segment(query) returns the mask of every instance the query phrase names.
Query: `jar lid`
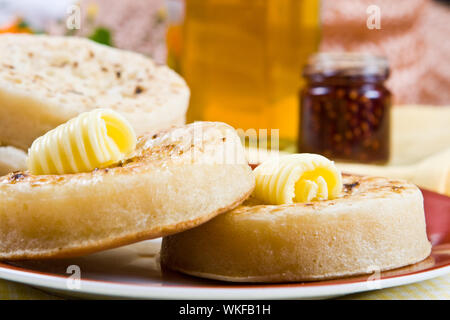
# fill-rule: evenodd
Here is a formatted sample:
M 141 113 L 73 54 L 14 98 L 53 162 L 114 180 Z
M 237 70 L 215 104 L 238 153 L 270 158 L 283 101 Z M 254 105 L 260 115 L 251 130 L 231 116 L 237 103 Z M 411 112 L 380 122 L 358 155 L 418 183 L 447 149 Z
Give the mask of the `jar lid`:
M 334 75 L 345 76 L 372 75 L 386 77 L 389 75 L 389 65 L 386 57 L 371 54 L 347 52 L 323 52 L 312 55 L 308 60 L 308 62 L 303 71 L 303 75 L 307 76 L 319 74 L 334 76 Z

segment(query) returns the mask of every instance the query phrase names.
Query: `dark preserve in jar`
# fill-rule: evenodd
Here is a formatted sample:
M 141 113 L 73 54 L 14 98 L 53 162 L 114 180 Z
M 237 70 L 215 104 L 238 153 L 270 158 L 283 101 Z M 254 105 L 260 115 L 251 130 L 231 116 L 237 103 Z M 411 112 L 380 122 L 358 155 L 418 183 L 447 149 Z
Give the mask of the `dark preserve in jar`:
M 372 163 L 385 163 L 389 160 L 390 140 L 390 116 L 391 94 L 384 84 L 389 75 L 389 67 L 386 59 L 382 57 L 364 54 L 348 53 L 319 53 L 310 59 L 303 72 L 306 84 L 300 94 L 300 117 L 299 152 L 318 153 L 332 159 L 355 162 Z

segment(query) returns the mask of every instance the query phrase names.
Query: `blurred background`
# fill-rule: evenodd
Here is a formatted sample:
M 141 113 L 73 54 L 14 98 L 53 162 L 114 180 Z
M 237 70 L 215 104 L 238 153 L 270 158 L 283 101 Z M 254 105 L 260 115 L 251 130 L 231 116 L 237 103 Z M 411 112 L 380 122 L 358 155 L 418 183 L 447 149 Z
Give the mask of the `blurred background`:
M 191 90 L 191 101 L 187 117 L 189 122 L 197 120 L 214 120 L 223 121 L 244 130 L 246 135 L 258 134 L 257 130 L 266 129 L 270 138 L 271 129 L 279 129 L 279 146 L 286 151 L 302 150 L 300 139 L 305 133 L 300 130 L 302 102 L 299 94 L 306 85 L 302 71 L 309 58 L 317 52 L 362 52 L 386 57 L 389 64 L 389 76 L 385 85 L 393 95 L 384 101 L 386 111 L 392 106 L 392 122 L 387 129 L 391 148 L 386 168 L 390 176 L 405 177 L 431 189 L 450 194 L 450 108 L 446 108 L 450 103 L 450 5 L 448 1 L 424 0 L 282 0 L 77 0 L 0 0 L 0 32 L 45 33 L 72 36 L 83 36 L 104 44 L 143 53 L 159 63 L 166 63 L 185 78 Z M 348 166 L 347 170 L 365 173 L 378 173 L 379 166 Z M 67 24 L 77 13 L 79 7 L 79 29 L 69 29 Z M 351 132 L 351 143 L 356 144 L 357 135 Z M 371 141 L 371 146 L 375 148 L 379 142 Z M 342 137 L 334 136 L 337 144 Z M 376 103 L 366 108 L 376 109 Z
M 450 51 L 449 33 L 450 29 L 450 14 L 449 1 L 413 0 L 339 0 L 287 0 L 283 1 L 263 0 L 240 1 L 236 0 L 86 0 L 79 1 L 66 0 L 0 0 L 0 26 L 2 32 L 45 32 L 61 34 L 76 34 L 89 37 L 115 46 L 148 54 L 160 62 L 167 62 L 176 69 L 182 70 L 183 49 L 191 51 L 191 43 L 200 38 L 210 41 L 207 37 L 214 33 L 218 41 L 227 41 L 224 37 L 239 37 L 232 32 L 240 33 L 242 39 L 232 39 L 236 43 L 241 40 L 241 45 L 252 45 L 251 40 L 245 44 L 244 37 L 249 34 L 265 36 L 265 45 L 271 45 L 269 41 L 281 41 L 277 35 L 268 34 L 267 29 L 275 29 L 284 24 L 285 30 L 291 38 L 293 48 L 277 48 L 281 51 L 291 51 L 292 59 L 302 59 L 301 54 L 306 44 L 308 50 L 359 51 L 383 53 L 388 56 L 393 71 L 389 83 L 398 103 L 417 103 L 443 105 L 448 104 L 450 93 L 449 65 Z M 82 14 L 81 29 L 74 32 L 67 30 L 65 21 L 70 3 L 80 5 Z M 374 4 L 381 8 L 381 30 L 371 30 L 366 27 L 367 7 Z M 229 48 L 236 52 L 240 48 Z M 186 25 L 183 34 L 183 21 Z M 255 60 L 259 58 L 255 52 Z

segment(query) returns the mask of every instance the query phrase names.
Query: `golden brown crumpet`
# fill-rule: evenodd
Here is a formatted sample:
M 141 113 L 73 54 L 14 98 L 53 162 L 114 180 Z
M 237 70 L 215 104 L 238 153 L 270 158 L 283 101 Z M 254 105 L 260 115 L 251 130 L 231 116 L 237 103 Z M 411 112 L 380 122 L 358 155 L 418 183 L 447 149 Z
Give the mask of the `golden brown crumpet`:
M 234 129 L 225 124 L 216 122 L 200 122 L 152 135 L 145 135 L 138 139 L 136 151 L 130 158 L 117 165 L 87 173 L 33 176 L 25 172 L 10 174 L 0 178 L 0 259 L 32 259 L 77 256 L 104 249 L 176 233 L 199 225 L 221 213 L 232 209 L 244 201 L 254 189 L 254 176 L 246 161 L 242 145 Z
M 416 186 L 405 182 L 373 177 L 362 177 L 343 175 L 344 186 L 343 193 L 339 198 L 332 200 L 282 205 L 265 205 L 251 198 L 234 210 L 222 215 L 199 227 L 163 239 L 161 261 L 163 266 L 195 276 L 235 282 L 280 282 L 322 280 L 369 273 L 374 271 L 391 269 L 415 263 L 424 259 L 430 254 L 431 246 L 426 235 L 422 193 Z
M 37 137 L 83 112 L 99 108 L 108 108 L 120 112 L 131 124 L 138 135 L 151 131 L 166 129 L 174 125 L 184 124 L 189 98 L 189 90 L 183 79 L 166 66 L 157 65 L 150 59 L 142 55 L 105 46 L 83 38 L 36 35 L 0 34 L 0 99 L 2 103 L 0 110 L 0 143 L 17 147 L 26 150 Z

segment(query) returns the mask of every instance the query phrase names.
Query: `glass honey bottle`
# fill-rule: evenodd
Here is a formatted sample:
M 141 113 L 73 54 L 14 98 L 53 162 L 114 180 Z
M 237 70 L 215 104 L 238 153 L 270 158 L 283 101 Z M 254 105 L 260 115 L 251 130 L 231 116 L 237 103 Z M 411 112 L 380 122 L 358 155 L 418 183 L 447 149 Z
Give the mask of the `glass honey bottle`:
M 264 129 L 269 133 L 274 129 L 279 129 L 280 147 L 295 146 L 298 129 L 298 90 L 301 84 L 298 74 L 306 62 L 309 55 L 317 51 L 320 37 L 319 22 L 319 0 L 184 0 L 184 20 L 177 34 L 171 30 L 169 48 L 169 62 L 186 80 L 191 90 L 191 101 L 187 116 L 189 122 L 199 120 L 222 121 L 228 123 L 246 134 Z M 173 39 L 179 39 L 174 44 Z

